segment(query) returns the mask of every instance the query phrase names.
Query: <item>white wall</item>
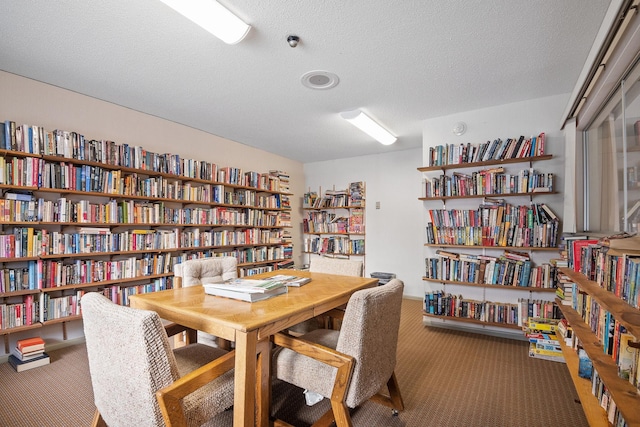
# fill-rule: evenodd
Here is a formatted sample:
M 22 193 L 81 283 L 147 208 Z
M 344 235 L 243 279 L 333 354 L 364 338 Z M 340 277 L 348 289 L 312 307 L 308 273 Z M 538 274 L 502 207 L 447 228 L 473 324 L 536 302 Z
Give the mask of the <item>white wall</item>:
M 175 153 L 185 158 L 204 159 L 222 166 L 240 167 L 245 171 L 267 172 L 271 169 L 285 170 L 290 174 L 291 190 L 294 194 L 302 194 L 304 189 L 304 179 L 302 163 L 260 150 L 195 129 L 73 92 L 8 73 L 0 71 L 0 121 L 11 120 L 17 123 L 42 126 L 49 130 L 60 129 L 77 132 L 90 139 L 103 139 L 140 146 L 157 153 Z M 40 329 L 9 335 L 11 346 L 17 340 L 33 334 L 41 334 L 48 344 L 54 346 L 62 341 L 62 323 Z M 292 197 L 292 233 L 294 242 L 300 241 L 300 228 L 295 225 L 302 223 L 299 214 L 299 198 Z M 83 334 L 81 320 L 67 323 L 67 335 L 70 340 L 81 338 Z M 300 245 L 294 245 L 294 259 L 299 263 Z
M 366 199 L 365 274 L 368 278 L 372 272 L 385 272 L 394 273 L 405 282 L 405 296 L 423 298 L 422 274 L 424 261 L 422 255 L 423 235 L 420 228 L 421 221 L 420 184 L 421 179 L 417 167 L 421 166 L 421 149 L 414 149 L 405 151 L 304 164 L 306 191 L 322 191 L 333 188 L 345 189 L 351 181 L 364 181 L 366 185 Z M 376 202 L 380 202 L 380 209 L 375 209 Z
M 559 128 L 561 116 L 568 98 L 568 94 L 542 98 L 477 110 L 469 111 L 426 120 L 423 129 L 423 164 L 428 165 L 429 148 L 433 146 L 464 143 L 481 143 L 498 138 L 505 139 L 523 135 L 529 137 L 545 131 L 546 137 L 545 154 L 553 154 L 553 160 L 533 163 L 534 169 L 555 174 L 555 189 L 562 192 L 564 185 L 563 175 L 564 155 L 564 134 Z M 554 295 L 547 293 L 536 293 L 464 286 L 446 285 L 445 292 L 462 295 L 467 298 L 500 302 L 517 302 L 518 298 L 539 298 L 552 301 Z M 563 194 L 535 197 L 534 202 L 539 203 L 543 201 L 562 219 L 563 213 Z M 476 209 L 482 199 L 459 199 L 447 201 L 446 209 Z M 534 263 L 539 264 L 551 258 L 559 256 L 558 252 L 531 252 Z M 442 202 L 424 202 L 421 225 L 423 230 L 426 225 L 426 210 L 443 208 Z M 484 326 L 470 326 L 457 322 L 446 322 L 447 327 L 453 327 L 482 329 L 489 333 L 501 330 Z M 456 136 L 452 131 L 454 124 L 461 121 L 467 124 L 467 131 L 461 136 Z M 528 197 L 508 197 L 507 202 L 516 205 L 527 205 L 531 202 Z M 425 282 L 425 292 L 444 289 L 442 284 Z M 511 171 L 517 171 L 530 166 L 526 164 L 505 165 Z M 478 254 L 479 250 L 468 248 L 455 248 L 455 252 Z M 435 248 L 425 247 L 423 258 L 435 256 Z M 504 251 L 491 249 L 486 252 L 492 255 L 500 254 Z M 439 176 L 442 172 L 432 172 L 423 174 L 430 177 Z M 466 169 L 467 174 L 474 169 Z M 430 320 L 434 324 L 442 322 Z

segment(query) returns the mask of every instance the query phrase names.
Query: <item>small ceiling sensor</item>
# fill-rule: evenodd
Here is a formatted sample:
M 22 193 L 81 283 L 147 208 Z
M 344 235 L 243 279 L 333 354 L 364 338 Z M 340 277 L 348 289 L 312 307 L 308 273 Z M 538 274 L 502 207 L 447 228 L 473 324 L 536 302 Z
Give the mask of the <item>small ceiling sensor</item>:
M 287 38 L 287 43 L 288 43 L 290 47 L 294 48 L 298 46 L 300 40 L 298 36 L 293 35 L 289 35 Z
M 461 121 L 456 123 L 455 123 L 452 130 L 455 135 L 460 136 L 462 135 L 466 132 L 467 128 L 467 124 Z

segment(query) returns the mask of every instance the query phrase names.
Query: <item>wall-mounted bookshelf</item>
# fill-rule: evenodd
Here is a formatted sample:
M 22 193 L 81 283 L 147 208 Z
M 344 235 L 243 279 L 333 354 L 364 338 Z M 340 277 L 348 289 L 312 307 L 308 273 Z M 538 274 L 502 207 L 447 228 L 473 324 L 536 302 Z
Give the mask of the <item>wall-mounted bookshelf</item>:
M 85 291 L 100 291 L 119 304 L 127 304 L 129 295 L 172 288 L 173 282 L 173 265 L 188 259 L 216 256 L 235 256 L 238 260 L 238 273 L 242 276 L 273 269 L 292 258 L 289 181 L 286 172 L 276 170 L 260 173 L 233 167 L 222 167 L 210 162 L 183 158 L 176 154 L 157 154 L 140 147 L 106 141 L 88 140 L 78 133 L 60 130 L 48 131 L 44 128 L 5 121 L 0 139 L 0 268 L 0 335 L 4 335 L 6 353 L 9 334 L 56 323 L 64 323 L 82 318 L 78 301 Z

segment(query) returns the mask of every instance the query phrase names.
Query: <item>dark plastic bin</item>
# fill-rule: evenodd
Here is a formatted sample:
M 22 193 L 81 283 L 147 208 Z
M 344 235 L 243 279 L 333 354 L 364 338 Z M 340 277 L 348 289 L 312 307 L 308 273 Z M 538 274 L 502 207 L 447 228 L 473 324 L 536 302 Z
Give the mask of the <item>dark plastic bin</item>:
M 380 286 L 386 284 L 391 280 L 396 278 L 396 275 L 392 273 L 380 272 L 375 272 L 371 273 L 371 278 L 377 278 L 378 280 L 378 286 Z

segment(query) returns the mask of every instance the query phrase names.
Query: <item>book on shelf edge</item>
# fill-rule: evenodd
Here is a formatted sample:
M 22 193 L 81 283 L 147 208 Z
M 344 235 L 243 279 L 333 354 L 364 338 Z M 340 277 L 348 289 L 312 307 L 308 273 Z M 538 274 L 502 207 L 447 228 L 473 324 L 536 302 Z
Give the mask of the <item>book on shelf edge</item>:
M 8 361 L 11 366 L 18 372 L 26 371 L 27 370 L 46 365 L 50 363 L 50 358 L 47 353 L 43 353 L 41 356 L 36 358 L 25 361 L 20 360 L 13 354 L 9 355 Z
M 203 285 L 205 293 L 209 295 L 234 299 L 249 302 L 255 302 L 268 299 L 280 295 L 288 293 L 288 286 L 281 286 L 262 292 L 247 292 L 226 288 L 222 288 L 207 284 Z

